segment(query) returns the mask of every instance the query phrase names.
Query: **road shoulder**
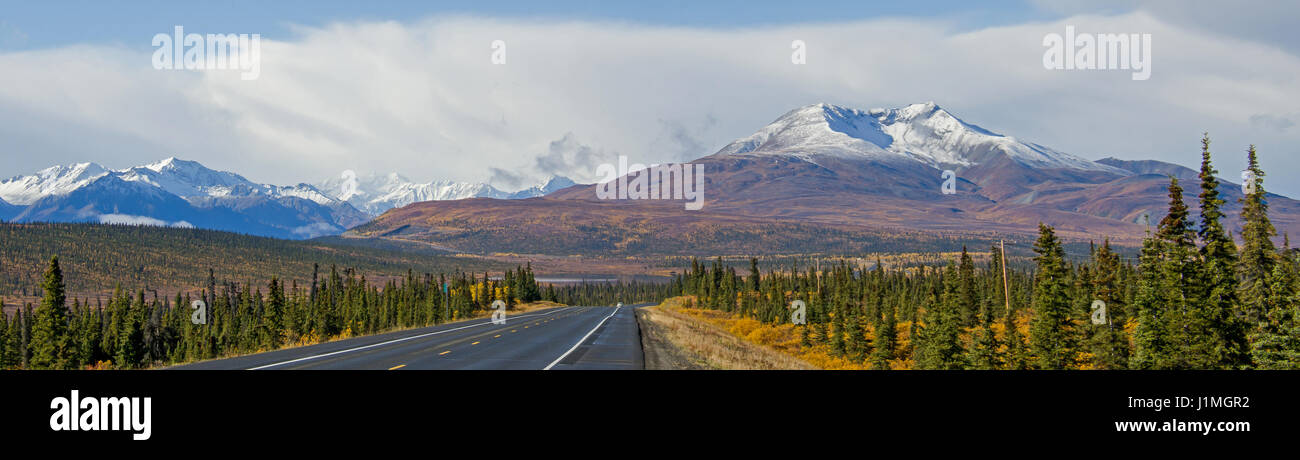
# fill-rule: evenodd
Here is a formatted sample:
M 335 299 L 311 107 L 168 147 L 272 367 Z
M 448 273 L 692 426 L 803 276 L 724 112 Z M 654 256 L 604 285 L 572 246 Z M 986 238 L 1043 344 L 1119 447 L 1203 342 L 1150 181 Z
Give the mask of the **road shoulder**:
M 693 370 L 710 369 L 707 365 L 707 361 L 702 357 L 675 345 L 668 337 L 670 333 L 667 324 L 668 320 L 656 306 L 636 309 L 636 316 L 641 332 L 642 346 L 644 353 L 645 370 Z
M 775 370 L 787 369 L 810 370 L 817 367 L 797 358 L 746 340 L 718 326 L 677 311 L 682 305 L 684 298 L 671 298 L 657 306 L 637 309 L 637 321 L 641 324 L 643 346 L 646 356 L 646 369 L 694 369 Z

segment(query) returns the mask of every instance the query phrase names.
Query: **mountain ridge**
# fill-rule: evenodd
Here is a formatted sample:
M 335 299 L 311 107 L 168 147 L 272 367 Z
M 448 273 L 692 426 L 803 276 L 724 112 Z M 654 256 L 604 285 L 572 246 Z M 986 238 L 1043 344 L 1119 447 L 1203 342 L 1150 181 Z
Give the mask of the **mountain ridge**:
M 420 201 L 485 196 L 507 199 L 535 197 L 575 184 L 570 179 L 556 176 L 537 186 L 514 192 L 503 192 L 485 184 L 472 184 L 444 181 L 416 184 L 395 173 L 385 176 L 398 182 L 377 199 L 385 206 L 368 212 L 356 208 L 352 202 L 312 184 L 280 185 L 256 183 L 235 172 L 210 169 L 198 162 L 170 157 L 153 163 L 121 169 L 112 169 L 90 162 L 51 166 L 32 174 L 15 176 L 0 182 L 0 219 L 19 222 L 87 222 L 186 227 L 190 226 L 289 239 L 303 239 L 340 234 L 391 208 Z
M 351 171 L 345 171 L 342 175 L 320 182 L 316 187 L 334 198 L 348 202 L 356 208 L 376 217 L 391 209 L 405 206 L 416 202 L 454 200 L 470 198 L 522 199 L 541 196 L 577 184 L 569 178 L 562 176 L 552 176 L 542 183 L 532 187 L 513 192 L 506 192 L 485 183 L 463 182 L 437 180 L 424 183 L 415 182 L 397 173 L 357 175 Z
M 767 254 L 791 248 L 826 248 L 817 235 L 848 229 L 891 229 L 896 232 L 1032 235 L 1040 222 L 1055 226 L 1062 237 L 1084 241 L 1109 237 L 1118 244 L 1138 245 L 1145 234 L 1147 221 L 1158 222 L 1167 207 L 1168 173 L 1183 177 L 1196 172 L 1175 164 L 1146 160 L 1090 160 L 969 124 L 931 102 L 890 109 L 860 110 L 826 104 L 810 104 L 787 112 L 749 136 L 740 138 L 688 164 L 704 166 L 705 204 L 701 211 L 684 211 L 681 200 L 602 200 L 595 185 L 570 187 L 539 198 L 514 202 L 487 199 L 420 203 L 392 210 L 349 233 L 358 236 L 410 239 L 463 249 L 490 248 L 483 238 L 501 242 L 498 251 L 568 254 L 592 250 L 589 241 L 616 254 L 684 255 L 676 240 L 699 241 L 698 253 L 743 250 L 747 254 Z M 1270 193 L 1274 222 L 1280 233 L 1300 228 L 1300 202 Z M 1238 228 L 1240 189 L 1231 180 L 1220 181 L 1227 227 Z M 784 234 L 759 244 L 753 228 L 813 227 L 823 230 Z M 1195 212 L 1199 185 L 1193 179 L 1183 183 L 1189 207 Z M 722 234 L 754 237 L 756 244 L 739 246 Z M 649 187 L 663 191 L 677 185 L 650 177 Z M 644 172 L 632 172 L 612 183 L 635 184 Z M 845 240 L 841 246 L 849 251 L 862 246 Z M 529 239 L 549 242 L 540 246 Z

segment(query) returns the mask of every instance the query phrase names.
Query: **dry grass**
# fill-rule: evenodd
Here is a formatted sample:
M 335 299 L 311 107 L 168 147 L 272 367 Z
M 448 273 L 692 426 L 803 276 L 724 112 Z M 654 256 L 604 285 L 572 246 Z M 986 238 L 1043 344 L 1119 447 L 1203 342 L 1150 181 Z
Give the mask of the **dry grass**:
M 698 310 L 685 308 L 686 297 L 667 300 L 658 306 L 646 308 L 646 319 L 662 327 L 667 333 L 667 339 L 676 346 L 702 359 L 708 367 L 720 369 L 769 370 L 809 370 L 818 368 L 802 360 L 745 339 L 729 330 L 695 315 Z

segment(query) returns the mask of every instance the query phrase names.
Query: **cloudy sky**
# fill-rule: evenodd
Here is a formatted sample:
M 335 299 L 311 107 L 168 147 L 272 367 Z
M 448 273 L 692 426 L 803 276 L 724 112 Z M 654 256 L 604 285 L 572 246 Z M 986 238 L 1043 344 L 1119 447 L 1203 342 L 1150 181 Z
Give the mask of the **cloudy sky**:
M 434 5 L 412 2 L 141 2 L 36 2 L 0 8 L 0 177 L 24 174 L 55 164 L 91 161 L 118 169 L 176 156 L 272 183 L 318 182 L 346 170 L 399 173 L 415 180 L 487 181 L 504 189 L 523 188 L 553 173 L 591 180 L 596 165 L 622 154 L 642 163 L 686 160 L 710 154 L 798 106 L 824 101 L 864 109 L 933 101 L 969 123 L 1089 158 L 1157 159 L 1195 166 L 1201 132 L 1210 131 L 1223 176 L 1238 177 L 1247 144 L 1257 144 L 1272 190 L 1300 197 L 1300 120 L 1300 33 L 1292 29 L 1300 7 L 1279 2 L 994 2 L 980 10 L 961 2 L 934 2 L 914 7 L 860 2 L 646 2 L 451 2 Z M 232 71 L 174 71 L 153 69 L 151 38 L 178 25 L 188 33 L 257 33 L 262 35 L 260 77 L 248 82 Z M 1063 34 L 1068 24 L 1080 32 L 1152 34 L 1152 73 L 1147 81 L 1133 81 L 1129 71 L 1049 71 L 1042 66 L 1045 33 Z M 792 40 L 807 43 L 807 64 L 791 64 Z M 505 41 L 505 65 L 492 64 L 494 40 Z

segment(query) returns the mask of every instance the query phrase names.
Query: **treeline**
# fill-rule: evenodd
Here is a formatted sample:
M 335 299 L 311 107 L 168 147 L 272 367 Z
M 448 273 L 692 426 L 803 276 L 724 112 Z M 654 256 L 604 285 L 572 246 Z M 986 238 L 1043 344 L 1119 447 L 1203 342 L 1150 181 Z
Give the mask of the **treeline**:
M 546 298 L 568 305 L 599 306 L 614 305 L 618 303 L 630 304 L 649 302 L 658 302 L 679 293 L 671 284 L 662 282 L 641 282 L 633 280 L 628 282 L 617 282 L 568 284 L 559 286 L 549 285 L 546 290 Z
M 1177 179 L 1171 177 L 1168 213 L 1146 238 L 1138 261 L 1124 260 L 1106 242 L 1090 250 L 1088 260 L 1070 263 L 1052 227 L 1040 224 L 1032 272 L 1004 268 L 998 248 L 991 248 L 988 266 L 979 268 L 966 251 L 945 267 L 913 274 L 886 270 L 878 263 L 871 269 L 858 269 L 845 264 L 814 270 L 760 273 L 755 260 L 743 278 L 719 260 L 709 267 L 697 262 L 674 282 L 685 293 L 696 296 L 700 307 L 729 311 L 770 323 L 792 323 L 791 301 L 805 301 L 806 324 L 797 326 L 803 346 L 824 347 L 831 354 L 878 369 L 1300 369 L 1300 326 L 1297 322 L 1300 282 L 1297 258 L 1288 241 L 1280 251 L 1273 243 L 1276 232 L 1269 219 L 1262 172 L 1252 145 L 1247 154 L 1250 181 L 1243 204 L 1240 247 L 1221 223 L 1224 217 L 1207 137 L 1203 139 L 1199 222 L 1193 222 Z
M 143 289 L 131 294 L 118 289 L 104 305 L 73 299 L 69 306 L 58 256 L 51 259 L 41 284 L 43 296 L 39 306 L 27 305 L 11 317 L 0 314 L 0 367 L 38 369 L 114 368 L 129 369 L 271 350 L 290 345 L 299 345 L 405 328 L 428 326 L 487 314 L 498 299 L 512 309 L 519 304 L 544 300 L 565 303 L 606 299 L 638 298 L 655 291 L 643 285 L 610 284 L 540 288 L 529 265 L 507 271 L 499 278 L 469 273 L 416 275 L 410 270 L 404 278 L 374 284 L 354 270 L 331 267 L 325 274 L 314 268 L 310 283 L 286 282 L 274 277 L 264 285 L 218 282 L 210 269 L 206 286 L 196 298 L 178 293 L 174 299 L 149 298 Z M 196 300 L 205 303 L 206 320 L 202 325 L 192 322 Z

